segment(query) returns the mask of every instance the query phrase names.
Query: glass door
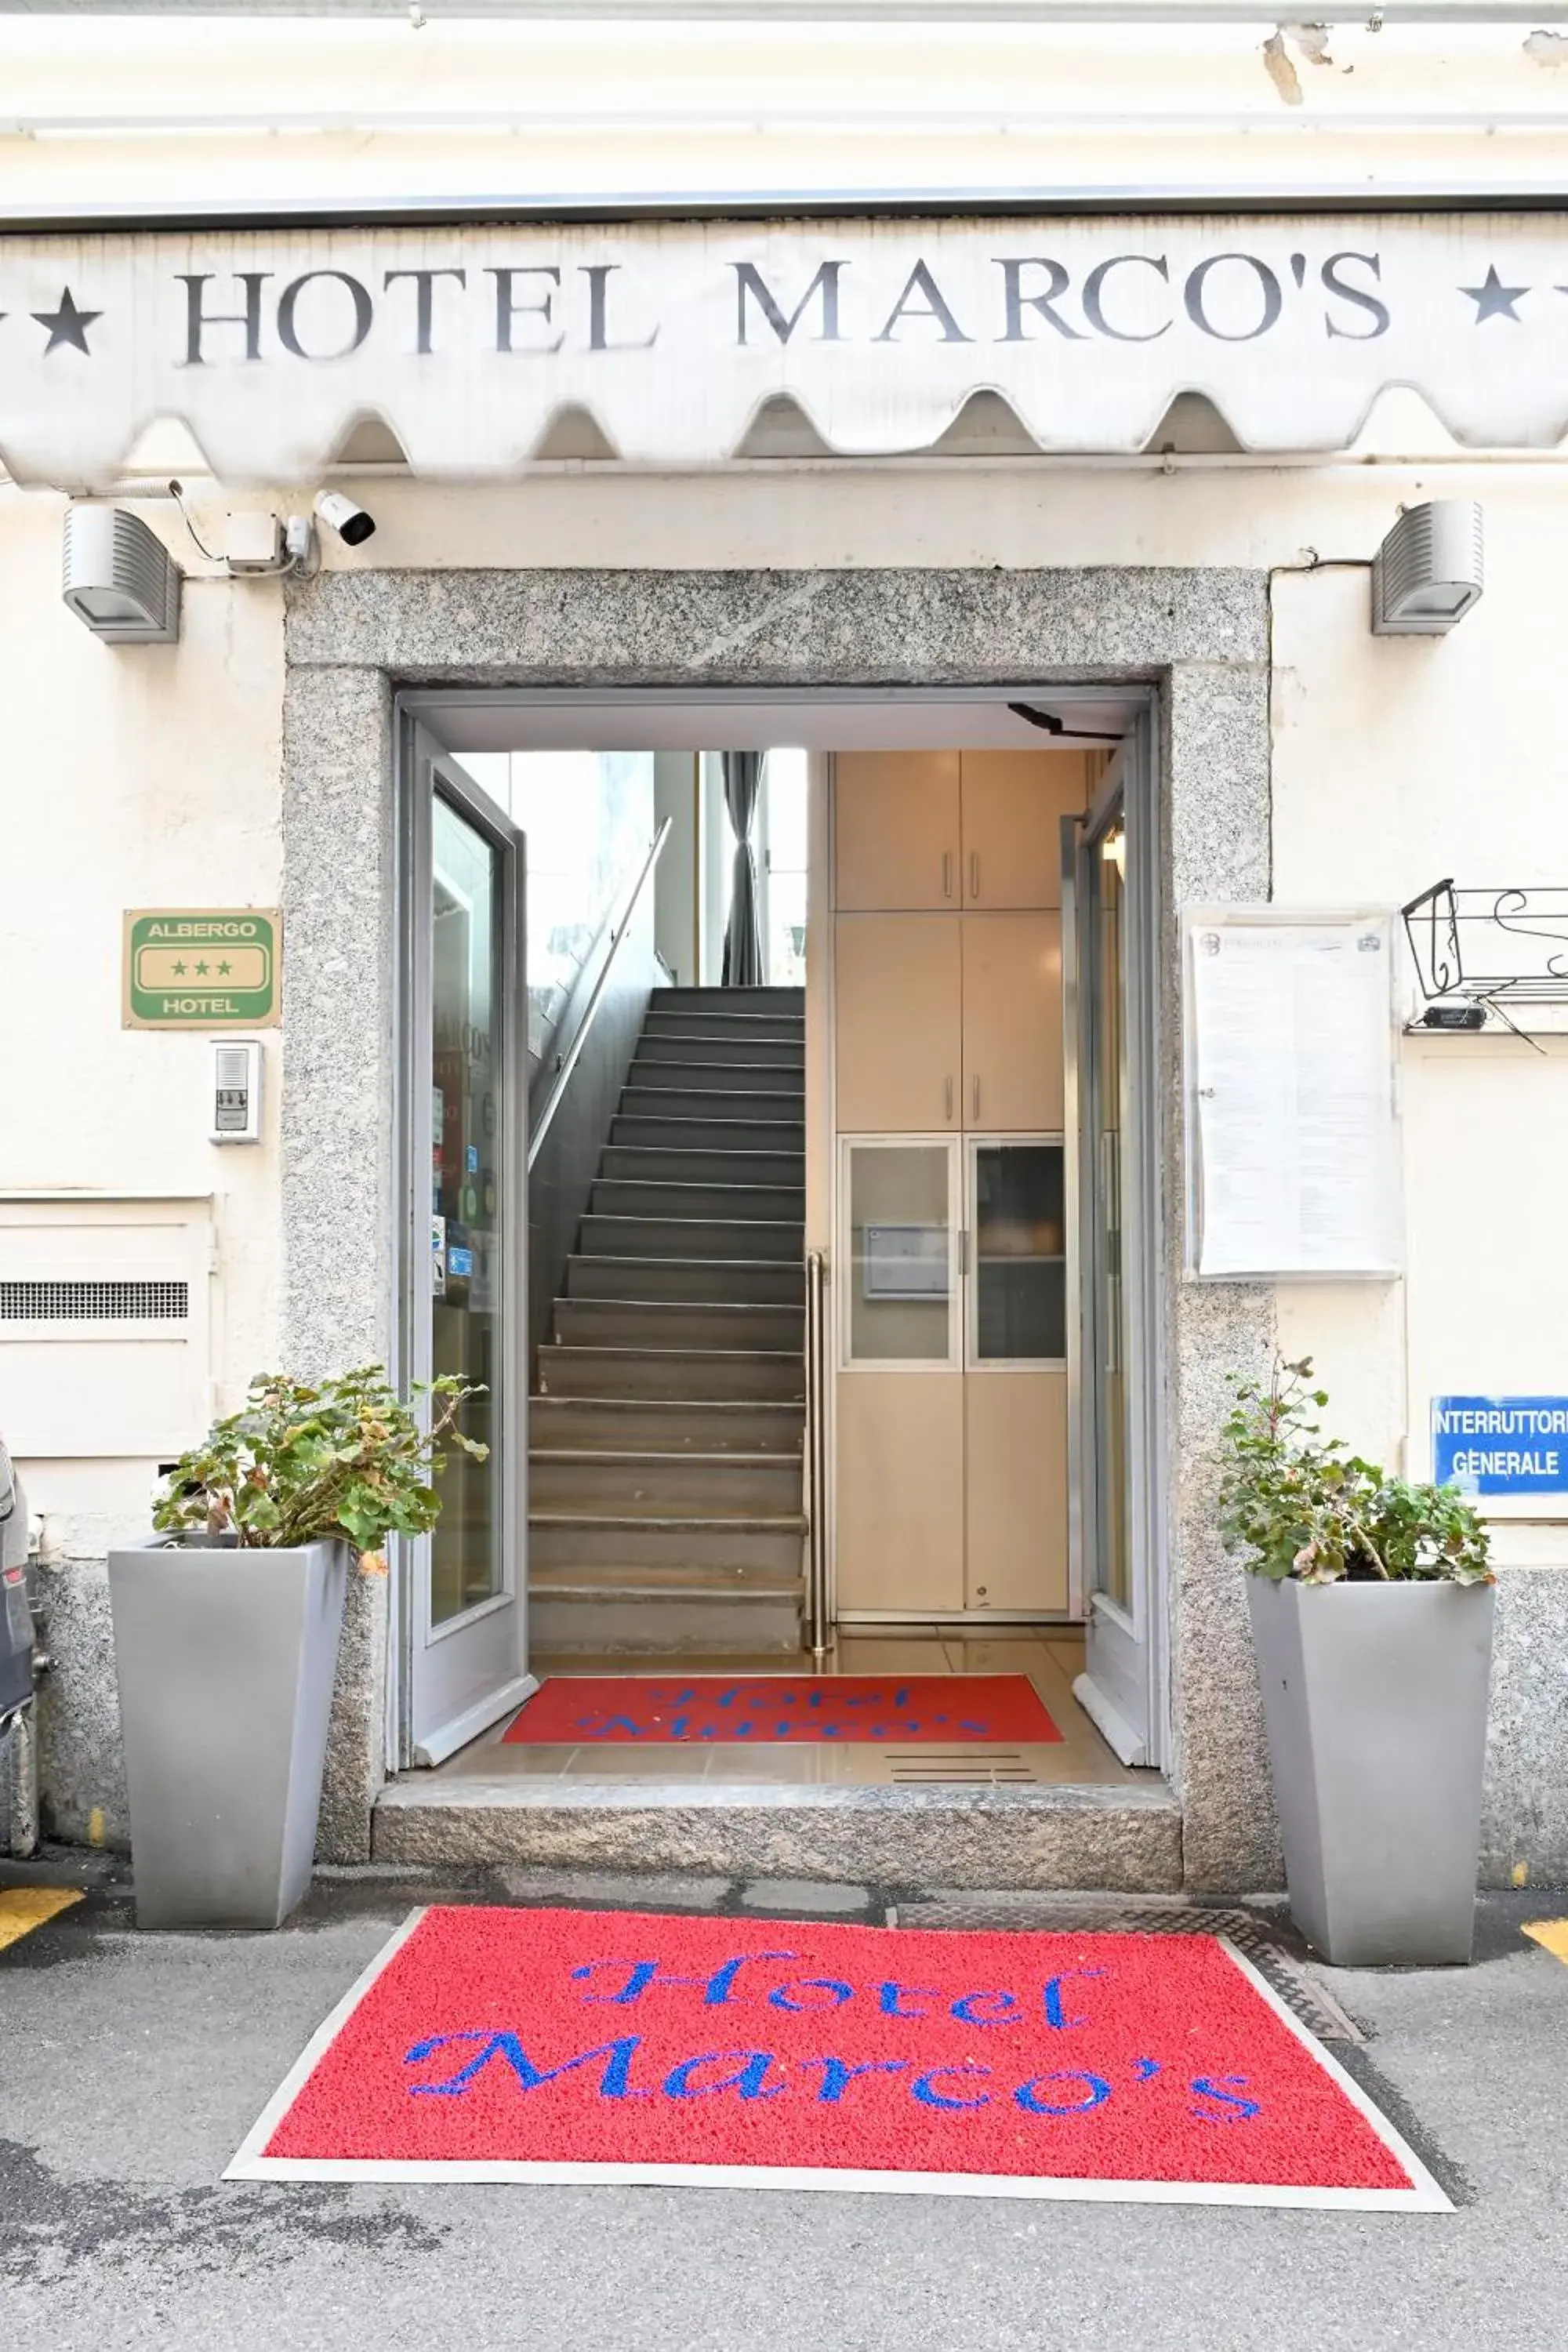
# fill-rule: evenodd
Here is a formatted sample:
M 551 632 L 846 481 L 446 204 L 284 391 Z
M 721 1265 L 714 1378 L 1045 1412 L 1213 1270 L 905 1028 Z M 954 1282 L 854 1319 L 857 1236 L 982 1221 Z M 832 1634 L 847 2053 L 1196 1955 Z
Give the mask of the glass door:
M 525 1670 L 526 1213 L 521 1057 L 524 1043 L 523 841 L 505 815 L 416 730 L 407 831 L 409 899 L 405 1135 L 409 1204 L 405 1246 L 405 1354 L 412 1379 L 456 1375 L 479 1391 L 462 1409 L 461 1430 L 488 1449 L 482 1460 L 453 1448 L 437 1479 L 443 1507 L 433 1535 L 405 1546 L 402 1601 L 406 1665 L 403 1748 L 406 1760 L 437 1764 L 520 1702 L 533 1685 Z
M 1156 1488 L 1156 1202 L 1152 964 L 1157 898 L 1147 763 L 1136 735 L 1113 762 L 1087 819 L 1064 824 L 1064 1011 L 1068 1077 L 1069 1476 L 1074 1584 L 1087 1616 L 1086 1666 L 1076 1693 L 1124 1763 L 1157 1763 L 1162 1750 L 1162 1649 L 1155 1601 L 1160 1549 Z

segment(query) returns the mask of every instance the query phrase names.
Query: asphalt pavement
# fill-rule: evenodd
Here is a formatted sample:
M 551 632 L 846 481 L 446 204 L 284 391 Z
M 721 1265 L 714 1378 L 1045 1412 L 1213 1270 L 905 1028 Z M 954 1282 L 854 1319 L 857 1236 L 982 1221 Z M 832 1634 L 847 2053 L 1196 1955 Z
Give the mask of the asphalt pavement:
M 66 2352 L 1489 2352 L 1489 2347 L 1568 2348 L 1568 1965 L 1521 1935 L 1522 1921 L 1568 1914 L 1568 1895 L 1484 1897 L 1476 1966 L 1465 1970 L 1318 1974 L 1363 2038 L 1347 2058 L 1458 2200 L 1451 2214 L 1405 2215 L 694 2189 L 223 2183 L 222 2169 L 302 2045 L 413 1904 L 433 1899 L 614 1900 L 616 1889 L 522 1876 L 450 1883 L 346 1874 L 320 1883 L 298 1920 L 276 1935 L 138 1933 L 117 1865 L 96 1862 L 85 1899 L 0 1950 L 0 2343 Z M 693 1904 L 812 1914 L 811 1890 L 686 1889 Z M 60 1882 L 80 1865 L 47 1855 L 37 1865 L 0 1867 L 0 1887 Z M 915 1891 L 870 1889 L 862 1914 L 875 1924 Z

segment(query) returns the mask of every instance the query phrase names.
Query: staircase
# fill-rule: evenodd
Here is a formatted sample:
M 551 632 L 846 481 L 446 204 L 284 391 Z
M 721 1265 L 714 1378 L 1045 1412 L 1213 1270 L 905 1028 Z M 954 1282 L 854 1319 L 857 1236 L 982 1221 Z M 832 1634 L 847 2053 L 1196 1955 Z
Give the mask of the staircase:
M 798 1650 L 804 1599 L 804 1002 L 800 989 L 665 989 L 654 994 L 540 1363 L 530 1423 L 530 1641 L 535 1651 L 687 1654 Z

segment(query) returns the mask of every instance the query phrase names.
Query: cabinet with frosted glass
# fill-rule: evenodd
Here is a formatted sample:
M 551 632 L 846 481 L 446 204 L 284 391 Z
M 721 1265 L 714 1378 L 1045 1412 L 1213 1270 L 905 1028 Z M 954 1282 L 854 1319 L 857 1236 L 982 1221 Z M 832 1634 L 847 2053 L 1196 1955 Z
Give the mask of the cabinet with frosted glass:
M 845 1139 L 841 1145 L 838 1309 L 837 1555 L 840 1609 L 854 1612 L 1064 1613 L 1068 1606 L 1066 1500 L 1066 1280 L 1062 1140 L 1058 1137 L 886 1137 Z

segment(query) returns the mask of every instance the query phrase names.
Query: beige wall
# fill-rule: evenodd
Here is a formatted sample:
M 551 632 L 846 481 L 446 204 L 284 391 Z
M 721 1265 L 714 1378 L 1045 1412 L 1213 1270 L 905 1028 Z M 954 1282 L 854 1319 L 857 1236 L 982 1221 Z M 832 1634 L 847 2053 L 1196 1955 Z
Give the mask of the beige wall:
M 203 1032 L 160 1034 L 121 1028 L 121 913 L 132 907 L 276 905 L 281 889 L 279 796 L 282 651 L 281 597 L 275 586 L 188 579 L 181 643 L 172 647 L 107 647 L 91 637 L 58 598 L 61 500 L 0 490 L 0 642 L 5 646 L 5 750 L 0 767 L 5 912 L 0 938 L 0 1190 L 213 1196 L 216 1252 L 211 1369 L 223 1409 L 234 1406 L 251 1370 L 270 1367 L 276 1349 L 279 1262 L 278 1116 L 282 1072 L 279 1032 L 266 1033 L 265 1138 L 258 1147 L 214 1147 L 208 1140 L 208 1040 Z M 144 1524 L 153 1465 L 143 1461 L 25 1465 L 31 1507 L 60 1515 L 68 1547 L 91 1550 L 114 1526 Z M 0 1382 L 26 1379 L 29 1350 L 11 1349 Z

